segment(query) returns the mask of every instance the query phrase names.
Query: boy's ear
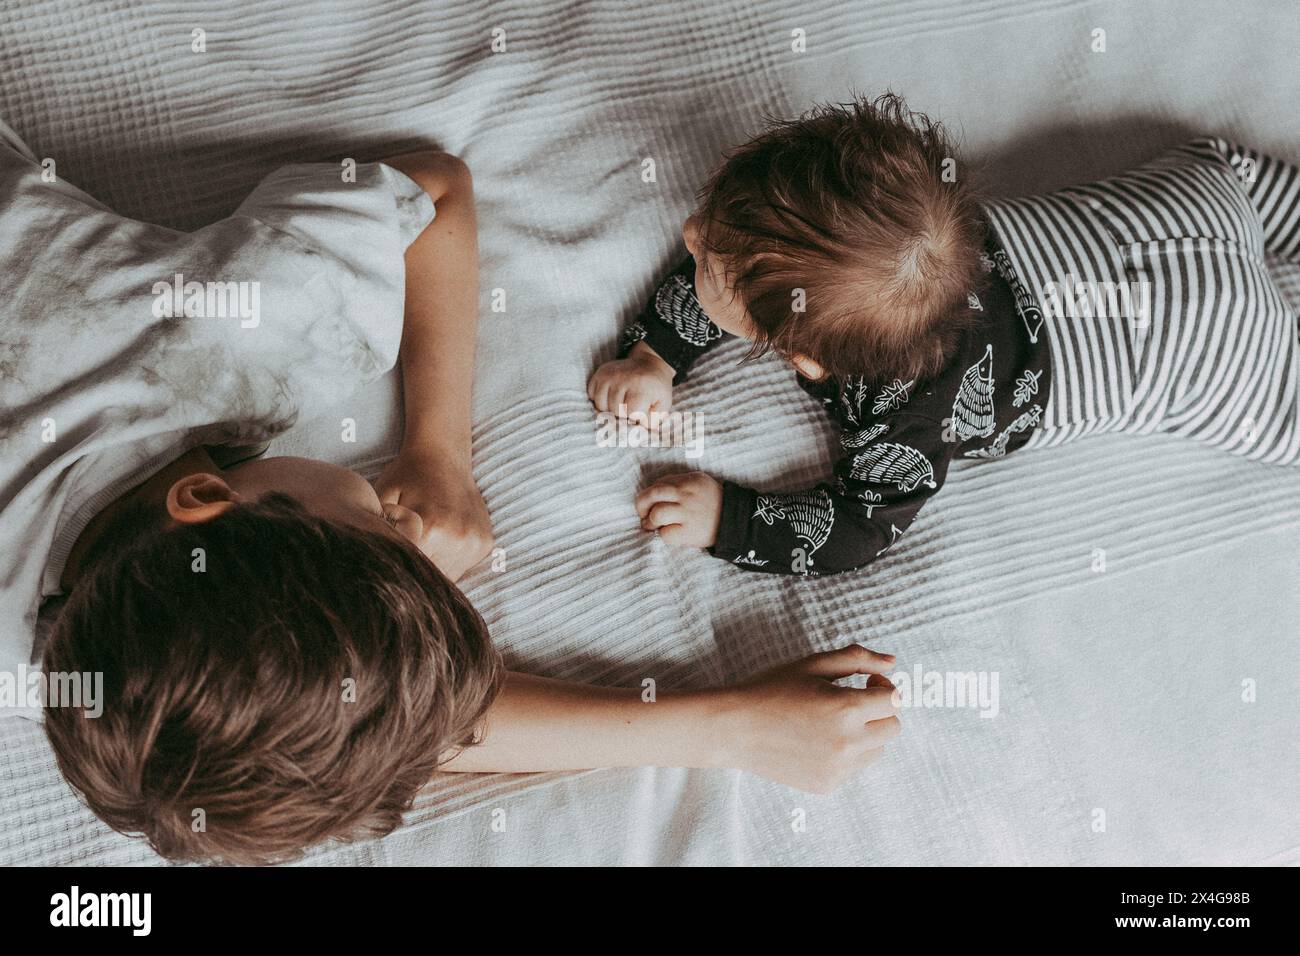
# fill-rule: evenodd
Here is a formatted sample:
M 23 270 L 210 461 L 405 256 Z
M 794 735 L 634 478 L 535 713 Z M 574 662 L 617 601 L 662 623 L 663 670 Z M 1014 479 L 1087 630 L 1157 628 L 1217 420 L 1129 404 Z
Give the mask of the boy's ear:
M 825 378 L 827 374 L 824 368 L 814 360 L 802 354 L 794 354 L 789 359 L 794 366 L 805 378 L 815 381 L 819 381 Z
M 180 524 L 197 524 L 209 521 L 233 507 L 241 498 L 221 477 L 207 473 L 197 473 L 185 476 L 175 481 L 168 490 L 166 504 L 168 515 Z

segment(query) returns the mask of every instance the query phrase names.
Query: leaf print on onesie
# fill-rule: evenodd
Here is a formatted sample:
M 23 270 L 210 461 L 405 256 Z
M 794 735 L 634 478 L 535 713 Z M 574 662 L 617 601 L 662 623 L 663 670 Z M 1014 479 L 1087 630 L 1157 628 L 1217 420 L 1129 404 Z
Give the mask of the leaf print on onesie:
M 702 347 L 723 336 L 721 329 L 712 323 L 700 307 L 690 284 L 681 275 L 675 275 L 670 281 L 663 284 L 656 293 L 655 304 L 656 311 L 673 325 L 680 337 L 695 346 Z
M 889 424 L 881 422 L 859 432 L 843 433 L 841 437 L 841 446 L 850 449 L 862 448 L 868 445 L 884 434 L 889 428 Z
M 771 525 L 776 518 L 786 521 L 805 547 L 809 559 L 829 538 L 834 521 L 834 506 L 829 494 L 823 490 L 757 496 L 754 516 Z
M 1000 433 L 993 443 L 988 446 L 965 452 L 966 457 L 989 459 L 996 459 L 1005 457 L 1007 446 L 1012 436 L 1040 424 L 1042 413 L 1042 407 L 1036 404 L 1016 418 L 1007 428 Z
M 903 531 L 891 522 L 890 530 L 891 534 L 891 539 L 883 548 L 876 552 L 876 557 L 880 557 L 896 543 L 902 535 Z
M 771 527 L 776 519 L 784 519 L 786 514 L 780 503 L 775 499 L 779 496 L 760 495 L 756 496 L 756 509 L 752 517 L 763 521 Z
M 906 404 L 910 397 L 910 391 L 915 383 L 915 379 L 905 383 L 896 378 L 891 384 L 886 386 L 876 398 L 873 407 L 873 413 L 877 415 L 896 410 Z
M 1026 369 L 1016 380 L 1013 393 L 1012 406 L 1018 408 L 1024 405 L 1037 394 L 1039 387 L 1039 380 L 1042 374 L 1042 370 L 1034 371 Z
M 958 441 L 963 442 L 974 437 L 989 437 L 996 427 L 993 401 L 994 385 L 992 365 L 992 344 L 986 346 L 985 355 L 964 373 L 955 398 L 952 410 L 953 429 Z
M 921 452 L 910 446 L 895 443 L 885 442 L 871 447 L 855 457 L 849 474 L 853 480 L 896 485 L 900 492 L 910 493 L 922 484 L 932 489 L 937 488 L 931 463 Z
M 840 393 L 840 397 L 845 419 L 854 426 L 860 425 L 859 411 L 867 396 L 867 386 L 863 376 L 849 376 L 845 380 Z

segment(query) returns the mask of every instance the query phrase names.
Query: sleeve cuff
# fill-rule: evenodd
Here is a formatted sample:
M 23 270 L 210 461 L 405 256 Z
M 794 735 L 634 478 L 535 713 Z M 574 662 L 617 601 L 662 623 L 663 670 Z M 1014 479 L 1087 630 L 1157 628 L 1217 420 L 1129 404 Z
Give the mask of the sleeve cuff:
M 749 523 L 754 509 L 754 492 L 730 482 L 724 482 L 721 515 L 715 544 L 709 550 L 712 555 L 731 561 L 742 554 L 748 534 Z
M 403 246 L 408 247 L 436 217 L 435 204 L 428 194 L 409 176 L 397 169 L 384 163 L 380 163 L 394 196 Z
M 641 323 L 646 332 L 641 340 L 674 369 L 674 384 L 678 384 L 685 380 L 694 356 L 682 344 L 675 330 L 660 320 L 652 319 Z

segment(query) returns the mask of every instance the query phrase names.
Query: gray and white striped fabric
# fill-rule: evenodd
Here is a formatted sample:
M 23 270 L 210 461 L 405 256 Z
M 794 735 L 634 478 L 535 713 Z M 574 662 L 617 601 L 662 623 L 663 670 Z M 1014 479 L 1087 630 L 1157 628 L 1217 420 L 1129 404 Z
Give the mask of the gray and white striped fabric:
M 1029 445 L 1052 446 L 1098 432 L 1165 433 L 1185 436 L 1252 460 L 1283 464 L 1300 463 L 1300 358 L 1295 315 L 1267 272 L 1267 257 L 1294 262 L 1300 249 L 1300 170 L 1221 139 L 1204 138 L 1170 151 L 1131 172 L 1043 196 L 991 202 L 985 209 L 1018 277 L 1040 304 L 1053 352 L 1053 390 L 1042 428 Z

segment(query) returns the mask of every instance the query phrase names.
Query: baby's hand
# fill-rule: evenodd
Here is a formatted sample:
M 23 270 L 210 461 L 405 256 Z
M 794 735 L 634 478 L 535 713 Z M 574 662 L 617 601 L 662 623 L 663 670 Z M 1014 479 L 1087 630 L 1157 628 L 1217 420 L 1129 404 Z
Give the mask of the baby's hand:
M 647 416 L 653 411 L 663 415 L 668 414 L 672 404 L 672 385 L 675 374 L 671 366 L 643 342 L 638 342 L 624 359 L 607 362 L 598 368 L 588 382 L 588 395 L 598 411 L 609 412 L 626 417 L 634 415 Z
M 723 493 L 722 485 L 705 472 L 692 472 L 663 478 L 641 492 L 636 498 L 636 508 L 644 530 L 657 531 L 665 543 L 677 547 L 707 548 L 715 544 L 721 516 Z
M 419 527 L 407 527 L 394 523 L 398 530 L 413 541 L 447 578 L 456 582 L 472 567 L 490 554 L 495 543 L 487 508 L 468 468 L 435 451 L 408 450 L 404 448 L 383 471 L 374 484 L 387 515 L 418 518 Z
M 894 658 L 855 644 L 818 654 L 761 673 L 744 684 L 726 689 L 733 706 L 724 709 L 726 725 L 720 735 L 729 751 L 724 762 L 796 788 L 817 793 L 828 793 L 882 755 L 885 744 L 899 734 L 900 725 L 893 696 L 894 688 L 885 674 L 895 664 Z M 857 674 L 869 674 L 866 689 L 838 686 L 833 681 Z

